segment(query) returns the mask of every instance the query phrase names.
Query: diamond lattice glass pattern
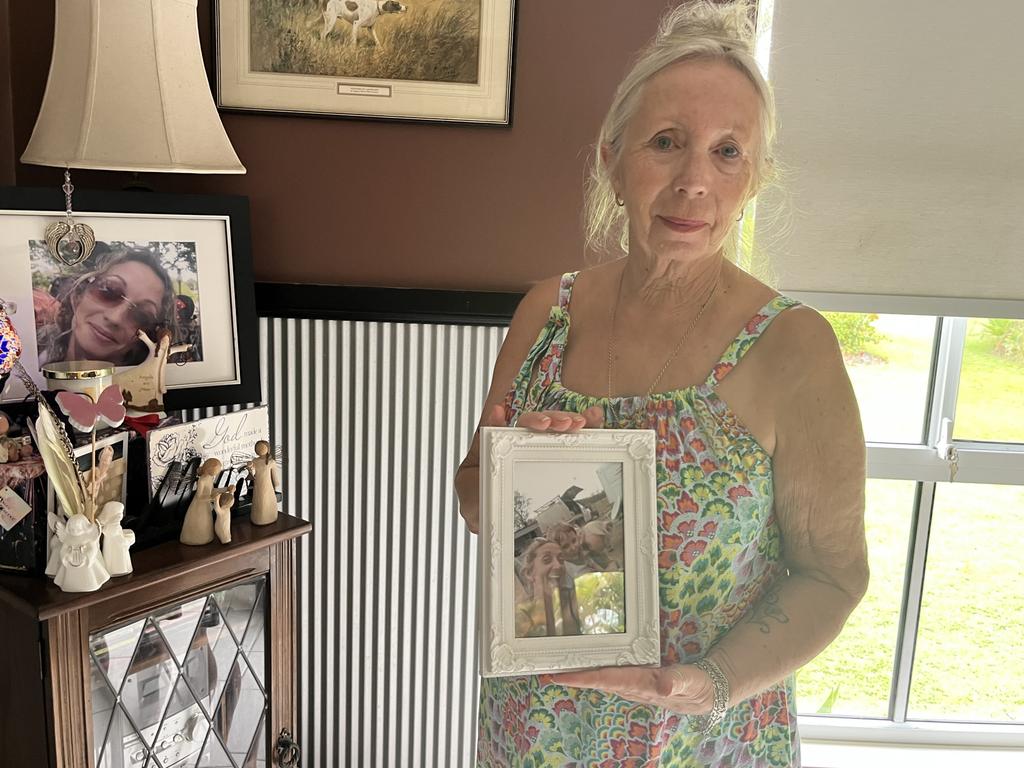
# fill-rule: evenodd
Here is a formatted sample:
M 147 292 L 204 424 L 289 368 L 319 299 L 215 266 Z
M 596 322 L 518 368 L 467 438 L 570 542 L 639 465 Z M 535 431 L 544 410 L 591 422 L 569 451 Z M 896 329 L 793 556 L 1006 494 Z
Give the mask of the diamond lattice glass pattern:
M 247 626 L 254 607 L 262 590 L 262 581 L 242 584 L 232 588 L 213 593 L 212 597 L 217 603 L 237 643 L 241 643 Z
M 265 742 L 266 714 L 265 712 L 262 718 L 254 740 L 242 768 L 266 768 L 265 751 L 263 748 Z
M 95 766 L 102 768 L 255 768 L 266 766 L 265 714 L 268 706 L 265 688 L 265 577 L 260 577 L 200 598 L 165 607 L 130 624 L 95 633 L 89 637 Z
M 164 640 L 153 622 L 147 619 L 144 629 L 120 694 L 120 700 L 145 745 L 152 748 L 160 722 L 172 694 L 174 682 L 177 676 L 177 667 Z
M 228 674 L 237 652 L 238 647 L 214 599 L 211 597 L 197 632 L 202 638 L 202 644 L 193 650 L 186 663 L 186 674 L 208 716 L 212 718 L 227 680 Z M 212 674 L 204 668 L 204 664 L 212 666 Z M 205 649 L 202 653 L 197 648 Z
M 206 604 L 206 598 L 200 598 L 184 604 L 161 610 L 154 614 L 153 619 L 158 626 L 179 664 L 183 661 L 195 635 L 195 631 Z
M 265 621 L 266 611 L 265 606 L 266 590 L 262 589 L 259 594 L 256 605 L 245 633 L 242 645 L 245 655 L 262 688 L 266 689 L 265 678 Z
M 90 649 L 97 663 L 107 677 L 114 691 L 119 691 L 129 667 L 145 622 L 141 620 L 128 625 L 90 636 Z
M 105 739 L 111 717 L 114 711 L 115 697 L 91 653 L 89 660 L 91 684 L 91 698 L 95 736 L 94 741 L 94 764 L 100 764 L 101 749 L 105 743 Z
M 228 755 L 218 738 L 215 729 L 211 729 L 206 743 L 202 751 L 199 762 L 197 764 L 198 768 L 235 768 L 234 763 Z

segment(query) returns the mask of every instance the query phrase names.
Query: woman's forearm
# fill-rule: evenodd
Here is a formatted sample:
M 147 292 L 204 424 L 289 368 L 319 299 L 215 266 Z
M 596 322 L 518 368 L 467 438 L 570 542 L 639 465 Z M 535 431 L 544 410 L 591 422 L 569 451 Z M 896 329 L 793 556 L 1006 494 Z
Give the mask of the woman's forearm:
M 797 573 L 780 577 L 736 625 L 708 652 L 708 658 L 717 663 L 730 683 L 730 706 L 761 692 L 801 667 L 828 646 L 839 633 L 863 594 L 860 586 L 848 592 L 831 581 Z
M 479 466 L 463 464 L 457 472 L 454 484 L 459 503 L 459 510 L 471 532 L 477 533 L 479 529 Z

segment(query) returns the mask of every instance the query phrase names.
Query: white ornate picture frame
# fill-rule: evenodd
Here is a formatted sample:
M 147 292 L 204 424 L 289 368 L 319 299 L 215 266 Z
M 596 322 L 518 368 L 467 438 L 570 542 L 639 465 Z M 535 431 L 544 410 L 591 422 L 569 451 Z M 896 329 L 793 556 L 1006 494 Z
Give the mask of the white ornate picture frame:
M 481 429 L 479 578 L 480 594 L 479 628 L 480 674 L 486 678 L 611 666 L 660 664 L 655 457 L 655 432 L 648 430 L 586 430 L 568 435 L 495 427 Z M 564 542 L 554 547 L 555 532 L 580 531 L 578 541 L 585 541 L 584 531 L 608 530 L 614 525 L 621 535 L 614 547 L 614 560 L 605 559 L 601 576 L 622 572 L 613 593 L 621 596 L 614 610 L 602 609 L 589 617 L 575 600 L 581 576 L 590 576 L 587 566 L 574 566 L 587 557 Z M 552 609 L 552 597 L 539 611 L 545 624 L 532 624 L 522 597 L 527 586 L 528 541 L 538 550 L 543 546 L 556 550 L 561 567 L 546 577 L 571 586 L 550 589 L 561 596 L 558 609 Z M 612 541 L 610 534 L 597 541 Z M 595 548 L 593 558 L 603 556 Z

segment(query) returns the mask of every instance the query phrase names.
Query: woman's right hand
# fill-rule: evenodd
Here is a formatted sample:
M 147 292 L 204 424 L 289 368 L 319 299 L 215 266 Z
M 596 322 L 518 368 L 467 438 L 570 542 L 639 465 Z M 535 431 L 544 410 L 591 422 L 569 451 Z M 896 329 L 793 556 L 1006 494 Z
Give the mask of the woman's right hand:
M 538 432 L 551 432 L 572 433 L 577 432 L 584 428 L 602 428 L 604 421 L 603 410 L 598 406 L 593 406 L 580 413 L 557 411 L 524 412 L 518 419 L 517 426 L 529 429 Z
M 572 433 L 577 432 L 584 428 L 602 428 L 604 421 L 603 410 L 598 406 L 593 406 L 580 413 L 550 410 L 523 412 L 518 419 L 517 426 L 537 432 L 549 432 Z M 507 426 L 504 415 L 506 409 L 501 405 L 494 405 L 485 414 L 480 426 Z

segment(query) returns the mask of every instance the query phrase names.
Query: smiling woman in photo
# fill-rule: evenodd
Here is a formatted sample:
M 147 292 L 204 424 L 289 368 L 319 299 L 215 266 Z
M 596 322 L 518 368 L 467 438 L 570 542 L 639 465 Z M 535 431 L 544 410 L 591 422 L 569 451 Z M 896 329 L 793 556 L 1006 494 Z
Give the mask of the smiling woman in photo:
M 111 252 L 95 270 L 82 275 L 61 292 L 55 321 L 39 329 L 39 364 L 76 360 L 102 360 L 121 366 L 136 365 L 146 359 L 150 350 L 139 340 L 138 331 L 144 331 L 152 337 L 159 328 L 170 331 L 172 340 L 176 335 L 175 312 L 175 295 L 171 281 L 159 258 L 148 249 L 133 248 Z
M 574 589 L 563 585 L 564 563 L 560 545 L 544 538 L 535 538 L 522 556 L 522 567 L 519 576 L 515 581 L 516 595 L 516 637 L 542 637 L 580 634 L 579 612 Z

